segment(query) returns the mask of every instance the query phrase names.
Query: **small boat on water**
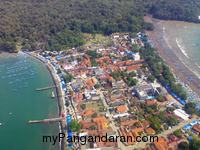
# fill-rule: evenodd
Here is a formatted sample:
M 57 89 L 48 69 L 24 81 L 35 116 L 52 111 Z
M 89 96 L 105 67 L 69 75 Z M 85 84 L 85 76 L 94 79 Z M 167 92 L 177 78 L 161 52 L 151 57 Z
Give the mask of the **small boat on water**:
M 0 123 L 0 127 L 1 126 L 4 124 Z
M 55 98 L 54 90 L 53 92 L 52 90 L 51 97 L 51 98 Z

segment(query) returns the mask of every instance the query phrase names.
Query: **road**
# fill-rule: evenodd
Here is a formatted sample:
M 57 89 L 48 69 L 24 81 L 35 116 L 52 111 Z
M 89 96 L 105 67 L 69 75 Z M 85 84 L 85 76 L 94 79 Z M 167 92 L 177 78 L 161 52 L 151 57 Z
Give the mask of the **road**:
M 120 136 L 118 132 L 118 128 L 116 126 L 112 117 L 112 115 L 109 110 L 109 105 L 107 103 L 103 94 L 103 92 L 101 92 L 100 95 L 101 101 L 102 99 L 103 104 L 105 107 L 107 111 L 106 113 L 107 113 L 109 118 L 110 124 L 110 126 L 116 134 L 118 136 Z M 118 142 L 118 146 L 121 150 L 125 150 L 126 148 L 126 147 L 122 142 Z

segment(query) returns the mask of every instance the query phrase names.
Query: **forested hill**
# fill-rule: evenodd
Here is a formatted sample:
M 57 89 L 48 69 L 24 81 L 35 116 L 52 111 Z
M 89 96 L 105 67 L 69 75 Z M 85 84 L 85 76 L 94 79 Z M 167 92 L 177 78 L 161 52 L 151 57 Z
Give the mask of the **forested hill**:
M 158 18 L 165 19 L 173 19 L 197 22 L 198 20 L 199 7 L 198 0 L 0 0 L 0 49 L 10 51 L 14 50 L 16 44 L 21 44 L 24 49 L 33 50 L 37 48 L 40 48 L 52 50 L 58 50 L 81 45 L 84 43 L 80 33 L 82 32 L 91 33 L 97 33 L 110 34 L 114 32 L 121 31 L 137 32 L 143 29 L 152 29 L 151 25 L 143 22 L 143 17 L 147 12 Z
M 156 0 L 156 3 L 152 5 L 153 6 L 149 8 L 149 12 L 156 18 L 163 19 L 177 20 L 193 22 L 198 22 L 199 24 L 200 20 L 198 18 L 200 15 L 200 0 Z

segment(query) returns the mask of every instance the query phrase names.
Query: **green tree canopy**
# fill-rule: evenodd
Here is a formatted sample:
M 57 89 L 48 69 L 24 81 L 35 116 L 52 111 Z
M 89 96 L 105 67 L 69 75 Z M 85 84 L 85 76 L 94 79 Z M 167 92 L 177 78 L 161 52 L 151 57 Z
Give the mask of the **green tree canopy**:
M 178 145 L 178 150 L 189 150 L 189 144 L 188 143 L 184 141 L 185 142 L 180 142 Z
M 180 138 L 182 135 L 182 134 L 181 130 L 177 130 L 172 133 L 175 135 L 175 136 Z
M 81 128 L 81 125 L 77 122 L 79 121 L 73 120 L 70 125 L 69 127 L 72 132 L 79 132 Z
M 190 141 L 189 144 L 189 150 L 199 150 L 200 146 L 200 140 L 196 138 L 192 138 L 194 139 Z
M 192 115 L 193 114 L 196 112 L 196 107 L 194 103 L 190 102 L 186 104 L 185 103 L 184 109 L 187 113 Z

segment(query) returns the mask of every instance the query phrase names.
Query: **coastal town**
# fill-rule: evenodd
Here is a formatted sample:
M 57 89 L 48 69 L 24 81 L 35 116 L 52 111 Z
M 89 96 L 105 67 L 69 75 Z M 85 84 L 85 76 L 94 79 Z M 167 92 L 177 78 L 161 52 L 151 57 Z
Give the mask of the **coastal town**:
M 153 75 L 141 54 L 141 51 L 147 42 L 151 44 L 146 34 L 140 32 L 133 36 L 128 33 L 115 33 L 109 36 L 99 40 L 96 36 L 87 35 L 86 39 L 88 43 L 83 46 L 78 48 L 73 48 L 66 51 L 41 51 L 27 52 L 34 56 L 39 58 L 48 65 L 53 75 L 56 79 L 54 83 L 58 85 L 57 97 L 58 96 L 60 108 L 60 114 L 64 118 L 61 124 L 63 130 L 68 137 L 77 136 L 81 137 L 86 136 L 115 136 L 120 136 L 129 137 L 135 140 L 138 136 L 147 138 L 158 137 L 157 141 L 146 140 L 146 141 L 112 141 L 101 142 L 103 141 L 80 143 L 82 142 L 69 142 L 66 138 L 63 142 L 65 149 L 81 149 L 112 150 L 123 149 L 131 150 L 135 149 L 160 150 L 176 149 L 180 145 L 186 143 L 193 138 L 198 138 L 200 134 L 200 118 L 192 111 L 192 107 L 186 108 L 188 100 L 184 100 L 171 91 L 168 87 L 163 86 Z M 188 90 L 189 100 L 196 101 L 199 97 L 192 92 L 186 85 L 184 90 Z M 199 106 L 197 102 L 195 106 Z

